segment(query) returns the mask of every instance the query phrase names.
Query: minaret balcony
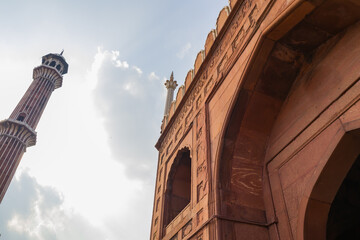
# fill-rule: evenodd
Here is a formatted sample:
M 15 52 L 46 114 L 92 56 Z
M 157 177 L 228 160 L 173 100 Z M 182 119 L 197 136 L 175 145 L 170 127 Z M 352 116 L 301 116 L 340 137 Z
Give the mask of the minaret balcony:
M 56 68 L 54 67 L 49 66 L 45 65 L 41 65 L 33 69 L 33 78 L 34 80 L 41 77 L 46 79 L 52 83 L 53 83 L 54 87 L 54 89 L 60 88 L 62 86 L 63 78 L 62 76 Z
M 23 122 L 17 120 L 11 119 L 5 119 L 7 120 L 0 121 L 0 136 L 6 136 L 17 139 L 19 141 L 26 147 L 30 147 L 35 145 L 36 143 L 37 134 L 36 133 L 30 126 Z

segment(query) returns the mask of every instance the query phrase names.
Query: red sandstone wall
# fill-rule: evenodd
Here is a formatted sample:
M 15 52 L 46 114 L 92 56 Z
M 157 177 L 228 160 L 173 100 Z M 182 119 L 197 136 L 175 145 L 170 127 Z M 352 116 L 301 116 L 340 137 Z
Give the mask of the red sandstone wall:
M 305 66 L 292 88 L 290 93 L 281 110 L 272 132 L 267 153 L 267 161 L 271 161 L 269 165 L 270 182 L 274 198 L 275 208 L 279 221 L 280 234 L 282 239 L 298 239 L 303 234 L 297 232 L 304 219 L 299 219 L 300 211 L 300 205 L 303 200 L 306 189 L 310 189 L 315 184 L 313 176 L 320 173 L 340 139 L 345 134 L 344 125 L 349 121 L 347 116 L 352 115 L 351 119 L 358 120 L 359 115 L 356 110 L 359 104 L 352 106 L 359 98 L 360 57 L 358 53 L 360 52 L 360 24 L 357 24 L 346 31 L 345 35 L 334 39 L 320 49 L 309 66 Z
M 163 133 L 157 145 L 159 149 L 159 162 L 153 215 L 151 239 L 171 239 L 175 236 L 179 239 L 276 239 L 302 239 L 301 226 L 304 216 L 304 192 L 308 192 L 326 161 L 322 160 L 329 157 L 346 130 L 358 125 L 360 115 L 355 106 L 350 108 L 357 98 L 359 90 L 357 84 L 352 85 L 359 76 L 360 52 L 359 41 L 360 27 L 356 25 L 347 30 L 345 35 L 340 34 L 321 47 L 311 61 L 295 54 L 289 57 L 293 52 L 276 43 L 285 38 L 286 34 L 308 14 L 316 8 L 321 1 L 276 1 L 249 0 L 245 1 L 229 1 L 232 11 L 228 20 L 229 8 L 223 8 L 217 22 L 217 37 L 214 41 L 214 31 L 210 32 L 205 44 L 205 51 L 198 54 L 194 66 L 195 71 L 189 71 L 185 84 L 186 94 L 180 94 L 174 105 L 176 109 L 163 126 Z M 244 183 L 241 177 L 246 174 L 236 174 L 236 169 L 244 170 L 244 165 L 234 165 L 229 173 L 233 192 L 227 196 L 222 196 L 219 172 L 224 157 L 222 153 L 227 146 L 224 138 L 239 91 L 242 88 L 246 96 L 242 109 L 246 112 L 236 139 L 234 158 L 257 161 L 252 167 L 259 179 L 259 194 L 253 198 L 236 185 Z M 164 194 L 168 174 L 177 152 L 186 146 L 191 150 L 192 166 L 192 193 L 191 202 L 168 227 L 163 228 Z M 278 76 L 266 78 L 271 72 L 262 69 L 268 67 L 283 70 L 287 68 L 289 61 L 295 66 L 283 79 L 278 80 Z M 291 76 L 299 67 L 300 73 L 294 83 L 290 80 L 286 84 L 287 76 Z M 243 222 L 240 221 L 244 211 L 256 209 L 256 215 L 248 214 Z M 245 208 L 236 213 L 233 203 L 237 203 L 240 209 Z M 236 220 L 230 222 L 220 217 L 232 217 Z M 249 226 L 249 219 L 261 223 Z M 245 7 L 255 11 L 241 13 Z M 229 208 L 224 208 L 223 202 L 231 203 Z M 242 149 L 254 151 L 253 156 Z M 269 109 L 273 109 L 267 112 L 257 113 Z M 233 176 L 238 175 L 240 179 Z

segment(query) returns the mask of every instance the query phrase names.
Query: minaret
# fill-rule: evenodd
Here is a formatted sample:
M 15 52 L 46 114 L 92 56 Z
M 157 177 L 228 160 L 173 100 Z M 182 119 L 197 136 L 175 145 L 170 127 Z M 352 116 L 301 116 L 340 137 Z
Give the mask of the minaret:
M 169 114 L 171 104 L 173 100 L 174 91 L 178 85 L 176 81 L 174 81 L 174 78 L 173 73 L 172 71 L 170 78 L 170 80 L 166 80 L 165 85 L 167 89 L 167 96 L 166 101 L 164 114 L 165 116 Z
M 43 64 L 33 69 L 33 81 L 24 95 L 8 119 L 4 120 L 0 122 L 0 204 L 19 164 L 23 154 L 26 150 L 26 148 L 36 144 L 36 134 L 35 130 L 38 123 L 53 90 L 62 86 L 63 74 L 66 74 L 68 70 L 68 66 L 62 54 L 48 54 L 42 57 L 42 63 Z

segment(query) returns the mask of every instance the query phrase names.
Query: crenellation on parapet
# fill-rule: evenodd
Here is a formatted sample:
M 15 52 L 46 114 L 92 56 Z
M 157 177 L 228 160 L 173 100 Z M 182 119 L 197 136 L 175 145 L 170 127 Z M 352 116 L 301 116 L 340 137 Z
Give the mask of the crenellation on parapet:
M 180 106 L 179 105 L 182 99 L 185 94 L 185 86 L 183 85 L 181 85 L 178 89 L 176 97 L 176 106 Z
M 228 3 L 229 1 L 229 6 L 231 10 L 233 9 L 238 0 L 229 0 Z
M 194 63 L 194 73 L 196 76 L 196 74 L 200 68 L 205 58 L 205 52 L 204 50 L 200 50 L 202 51 L 198 51 L 200 52 L 198 53 Z
M 170 121 L 176 110 L 189 88 L 192 82 L 197 76 L 198 72 L 208 55 L 219 33 L 223 27 L 230 13 L 232 8 L 238 0 L 229 0 L 229 6 L 225 6 L 219 13 L 216 23 L 215 28 L 210 31 L 206 39 L 203 50 L 200 50 L 195 59 L 194 64 L 194 69 L 190 69 L 186 75 L 183 88 L 179 88 L 177 94 L 176 100 L 170 104 L 169 99 L 166 100 L 166 107 L 164 115 L 164 119 L 161 125 L 161 132 L 162 134 L 167 125 Z M 167 85 L 173 80 L 169 80 L 165 84 L 169 90 Z M 173 79 L 173 75 L 169 78 Z M 179 94 L 182 97 L 178 97 Z M 181 92 L 181 94 L 178 93 Z
M 225 6 L 220 12 L 217 19 L 216 26 L 216 31 L 219 33 L 223 27 L 230 13 L 230 9 L 229 6 Z
M 215 29 L 212 29 L 209 33 L 205 42 L 204 49 L 205 53 L 205 57 L 207 56 L 213 44 L 214 43 L 217 36 L 217 33 Z
M 185 78 L 185 92 L 187 91 L 190 85 L 194 78 L 194 70 L 192 69 L 190 69 L 187 74 Z

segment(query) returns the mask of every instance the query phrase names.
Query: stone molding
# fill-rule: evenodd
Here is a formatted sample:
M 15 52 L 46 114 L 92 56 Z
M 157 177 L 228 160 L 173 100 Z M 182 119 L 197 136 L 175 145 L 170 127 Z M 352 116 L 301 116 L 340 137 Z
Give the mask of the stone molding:
M 30 126 L 23 122 L 11 119 L 7 119 L 0 122 L 0 136 L 3 136 L 2 135 L 17 139 L 19 141 L 26 147 L 30 147 L 35 145 L 36 143 L 37 134 L 36 133 Z

